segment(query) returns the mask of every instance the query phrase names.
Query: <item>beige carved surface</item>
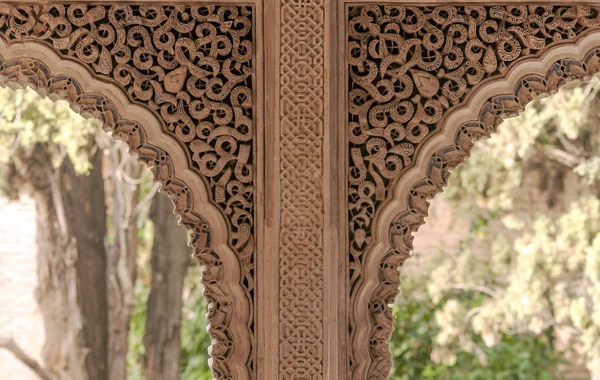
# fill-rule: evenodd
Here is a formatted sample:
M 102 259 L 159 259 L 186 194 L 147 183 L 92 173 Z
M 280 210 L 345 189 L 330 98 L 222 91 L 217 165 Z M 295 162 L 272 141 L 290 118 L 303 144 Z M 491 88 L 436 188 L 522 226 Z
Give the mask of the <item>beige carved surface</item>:
M 324 0 L 312 0 L 301 2 L 281 0 L 280 101 L 280 117 L 281 223 L 280 231 L 279 350 L 279 379 L 323 379 L 323 311 L 324 303 L 323 284 L 324 280 L 323 265 L 324 258 L 323 243 L 323 145 L 324 123 Z
M 85 66 L 99 82 L 108 82 L 121 89 L 131 104 L 141 105 L 155 116 L 164 134 L 179 144 L 187 159 L 174 163 L 163 149 L 146 141 L 147 130 L 132 119 L 122 119 L 108 96 L 85 93 L 77 80 L 64 75 L 53 76 L 45 62 L 27 57 L 2 61 L 2 76 L 11 81 L 21 81 L 44 92 L 63 96 L 76 108 L 101 120 L 114 135 L 127 141 L 132 151 L 155 170 L 155 180 L 163 182 L 162 190 L 170 195 L 182 217 L 182 225 L 191 230 L 196 255 L 206 268 L 203 279 L 209 304 L 212 367 L 216 379 L 250 378 L 255 370 L 253 351 L 255 282 L 254 273 L 254 166 L 253 139 L 254 135 L 252 75 L 253 49 L 252 6 L 198 6 L 118 5 L 102 6 L 71 4 L 27 6 L 0 4 L 0 36 L 9 45 L 34 41 L 49 47 L 66 60 Z M 174 173 L 192 169 L 210 191 L 209 200 L 217 206 L 226 219 L 228 244 L 234 249 L 241 272 L 238 285 L 246 292 L 242 300 L 230 290 L 222 287 L 223 278 L 239 272 L 237 267 L 226 268 L 224 260 L 210 248 L 211 228 L 192 206 L 194 196 L 201 197 L 205 191 L 195 188 L 195 195 Z M 233 320 L 245 320 L 244 341 L 236 340 L 233 331 L 241 326 L 230 326 Z M 233 370 L 240 362 L 245 367 L 245 371 Z M 234 309 L 247 315 L 234 317 Z
M 5 84 L 28 84 L 47 95 L 66 98 L 77 111 L 102 120 L 109 131 L 128 142 L 131 150 L 154 169 L 155 177 L 172 198 L 184 226 L 192 231 L 195 253 L 206 268 L 203 280 L 209 302 L 212 365 L 216 379 L 386 379 L 392 364 L 387 343 L 393 325 L 389 305 L 395 298 L 399 281 L 398 268 L 410 254 L 413 233 L 423 222 L 429 199 L 443 188 L 450 170 L 465 159 L 474 140 L 493 132 L 503 118 L 520 110 L 535 94 L 553 91 L 569 80 L 585 78 L 599 70 L 600 14 L 596 8 L 552 5 L 512 6 L 477 5 L 477 0 L 465 0 L 463 5 L 408 5 L 370 2 L 362 5 L 322 0 L 263 0 L 244 5 L 228 0 L 219 5 L 161 5 L 158 0 L 136 5 L 131 1 L 108 5 L 68 3 L 29 5 L 8 0 L 0 6 L 0 77 Z M 269 124 L 258 124 L 263 107 Z M 341 117 L 333 117 L 330 110 L 339 106 Z M 275 279 L 259 281 L 257 274 Z
M 422 147 L 445 127 L 449 115 L 469 100 L 469 93 L 480 87 L 492 86 L 495 80 L 502 78 L 519 62 L 539 57 L 553 46 L 572 44 L 600 25 L 600 13 L 593 7 L 527 6 L 448 6 L 426 7 L 392 6 L 359 6 L 349 8 L 348 19 L 349 109 L 348 122 L 349 137 L 350 283 L 350 297 L 353 310 L 349 321 L 353 348 L 349 362 L 351 378 L 384 379 L 388 377 L 392 362 L 387 342 L 394 328 L 390 306 L 398 293 L 399 278 L 398 270 L 412 249 L 412 233 L 422 224 L 428 208 L 428 200 L 442 190 L 451 169 L 464 160 L 474 140 L 491 133 L 505 116 L 518 112 L 536 94 L 554 91 L 567 80 L 584 78 L 600 70 L 596 49 L 583 60 L 560 60 L 546 72 L 523 77 L 513 92 L 491 98 L 482 109 L 470 109 L 471 115 L 480 119 L 461 125 L 452 144 L 430 156 L 420 157 Z M 373 229 L 386 203 L 396 197 L 406 197 L 407 211 L 386 209 L 387 213 L 400 214 L 391 225 L 381 226 L 391 248 L 376 259 L 370 257 L 380 232 Z M 417 162 L 426 178 L 414 184 L 405 175 Z M 357 310 L 367 309 L 367 318 Z

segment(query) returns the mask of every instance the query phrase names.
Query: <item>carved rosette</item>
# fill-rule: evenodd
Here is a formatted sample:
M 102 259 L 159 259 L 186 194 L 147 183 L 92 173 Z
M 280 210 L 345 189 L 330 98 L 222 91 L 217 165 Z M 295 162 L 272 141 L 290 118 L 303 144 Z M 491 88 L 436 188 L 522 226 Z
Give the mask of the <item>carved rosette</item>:
M 27 41 L 34 41 L 47 45 L 63 58 L 83 64 L 97 79 L 117 85 L 134 104 L 140 105 L 152 112 L 162 124 L 163 132 L 173 137 L 188 155 L 188 167 L 197 173 L 210 191 L 211 200 L 221 211 L 228 223 L 229 244 L 236 254 L 242 271 L 241 285 L 249 304 L 254 305 L 255 296 L 254 217 L 254 163 L 253 140 L 255 133 L 253 118 L 253 46 L 252 7 L 227 5 L 220 6 L 146 5 L 96 5 L 60 4 L 28 6 L 0 4 L 0 36 L 9 44 Z M 33 87 L 64 97 L 73 105 L 101 120 L 107 129 L 127 142 L 133 151 L 154 170 L 155 180 L 163 182 L 162 191 L 170 195 L 181 218 L 181 224 L 192 231 L 192 242 L 196 256 L 205 267 L 202 279 L 209 304 L 212 368 L 216 379 L 232 379 L 227 361 L 235 343 L 228 325 L 231 319 L 233 298 L 219 286 L 223 276 L 223 264 L 219 257 L 210 247 L 210 228 L 203 218 L 191 211 L 193 195 L 186 184 L 174 177 L 174 167 L 168 155 L 158 147 L 146 144 L 144 128 L 133 121 L 121 120 L 110 100 L 99 95 L 84 94 L 75 79 L 64 77 L 53 77 L 44 64 L 34 60 L 3 61 L 0 69 L 3 77 L 26 82 Z M 254 311 L 251 305 L 247 319 L 249 333 L 254 347 Z M 255 365 L 252 351 L 246 362 L 249 376 L 254 373 Z
M 370 365 L 362 375 L 358 373 L 358 362 L 365 360 L 350 353 L 349 364 L 352 378 L 387 379 L 393 362 L 387 344 L 393 329 L 393 316 L 389 306 L 398 294 L 399 276 L 398 269 L 409 256 L 412 249 L 412 233 L 418 229 L 427 213 L 429 199 L 442 190 L 451 169 L 466 158 L 474 140 L 492 133 L 504 117 L 518 113 L 535 94 L 552 92 L 569 80 L 586 78 L 600 70 L 597 50 L 590 52 L 583 61 L 561 59 L 544 75 L 534 75 L 522 78 L 514 93 L 492 97 L 479 114 L 479 119 L 461 126 L 453 144 L 439 151 L 431 158 L 427 171 L 427 177 L 408 189 L 406 195 L 409 208 L 399 214 L 391 226 L 386 226 L 392 249 L 376 264 L 376 279 L 367 279 L 370 273 L 365 266 L 374 247 L 377 234 L 373 229 L 380 212 L 391 199 L 393 190 L 402 180 L 404 174 L 415 165 L 421 147 L 444 128 L 444 122 L 452 112 L 469 99 L 469 93 L 483 84 L 502 77 L 518 62 L 540 56 L 550 47 L 567 43 L 572 44 L 591 30 L 600 27 L 600 13 L 597 8 L 585 6 L 391 6 L 366 5 L 349 8 L 347 53 L 349 93 L 347 128 L 349 156 L 348 195 L 350 243 L 349 266 L 351 308 L 355 308 L 367 281 L 375 281 L 376 287 L 368 296 L 368 321 L 358 321 L 352 312 L 349 321 L 350 338 L 354 347 L 364 343 L 352 341 L 358 324 L 367 324 Z

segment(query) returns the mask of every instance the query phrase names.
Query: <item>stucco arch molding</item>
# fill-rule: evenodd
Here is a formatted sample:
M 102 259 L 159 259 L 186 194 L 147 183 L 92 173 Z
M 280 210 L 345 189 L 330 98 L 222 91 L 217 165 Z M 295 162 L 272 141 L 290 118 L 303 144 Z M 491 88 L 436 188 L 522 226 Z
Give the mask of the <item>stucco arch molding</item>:
M 180 217 L 180 224 L 191 232 L 191 243 L 196 257 L 205 268 L 202 281 L 205 286 L 205 295 L 211 304 L 209 312 L 210 327 L 209 331 L 213 339 L 211 366 L 216 374 L 237 379 L 249 378 L 247 363 L 251 354 L 249 325 L 250 305 L 242 285 L 242 277 L 238 258 L 229 244 L 230 236 L 226 219 L 212 200 L 208 189 L 201 177 L 189 166 L 186 153 L 175 139 L 163 132 L 161 123 L 155 115 L 143 106 L 132 103 L 119 87 L 94 77 L 85 66 L 71 60 L 65 60 L 43 43 L 29 41 L 8 43 L 0 38 L 0 85 L 15 88 L 30 86 L 43 96 L 56 100 L 66 100 L 74 111 L 84 116 L 100 120 L 108 133 L 128 144 L 131 153 L 152 169 L 155 181 L 161 183 L 161 191 L 167 194 L 175 205 L 175 213 Z
M 587 80 L 600 71 L 600 31 L 595 28 L 572 40 L 556 43 L 539 54 L 523 58 L 516 62 L 502 75 L 489 78 L 480 83 L 455 107 L 442 117 L 435 132 L 418 150 L 412 167 L 404 172 L 392 186 L 387 198 L 373 221 L 373 241 L 366 253 L 362 267 L 360 285 L 351 292 L 352 309 L 350 318 L 351 332 L 351 379 L 386 379 L 392 366 L 392 358 L 387 343 L 393 330 L 393 316 L 389 306 L 399 294 L 399 270 L 406 259 L 410 258 L 413 235 L 424 222 L 432 198 L 443 190 L 451 171 L 467 159 L 471 148 L 477 140 L 489 137 L 504 119 L 518 115 L 528 103 L 537 97 L 552 94 L 565 85 Z

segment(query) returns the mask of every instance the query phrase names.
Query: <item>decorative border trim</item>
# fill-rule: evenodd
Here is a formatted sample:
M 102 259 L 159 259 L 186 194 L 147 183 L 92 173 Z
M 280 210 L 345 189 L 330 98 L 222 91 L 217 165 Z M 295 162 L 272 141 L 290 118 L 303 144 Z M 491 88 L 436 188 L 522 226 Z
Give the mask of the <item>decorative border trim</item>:
M 191 232 L 191 245 L 194 249 L 194 255 L 204 267 L 202 282 L 205 287 L 204 295 L 209 302 L 209 333 L 212 339 L 210 363 L 215 379 L 251 379 L 247 364 L 251 352 L 251 337 L 248 329 L 250 306 L 241 282 L 242 275 L 237 257 L 228 244 L 228 230 L 227 223 L 222 214 L 211 202 L 208 190 L 202 180 L 188 165 L 186 154 L 179 143 L 162 131 L 161 124 L 154 115 L 143 107 L 132 103 L 116 85 L 106 83 L 94 78 L 83 65 L 63 59 L 47 46 L 34 42 L 23 42 L 7 44 L 0 38 L 0 85 L 14 88 L 30 86 L 44 97 L 66 100 L 74 111 L 101 121 L 105 130 L 128 144 L 131 153 L 152 169 L 155 181 L 161 183 L 161 191 L 169 196 L 173 203 L 181 225 Z
M 279 57 L 280 62 L 279 99 L 279 152 L 281 197 L 279 243 L 279 379 L 309 378 L 318 380 L 324 377 L 324 225 L 324 159 L 325 107 L 324 103 L 325 89 L 325 0 L 312 0 L 301 2 L 290 0 L 280 0 L 281 15 Z
M 384 205 L 375 221 L 373 246 L 366 254 L 363 272 L 364 279 L 353 300 L 351 311 L 354 322 L 350 353 L 354 361 L 350 373 L 350 379 L 387 379 L 392 365 L 392 358 L 387 343 L 393 330 L 393 318 L 390 305 L 398 295 L 399 269 L 410 254 L 414 232 L 422 225 L 428 213 L 429 201 L 443 190 L 451 170 L 467 158 L 475 140 L 490 136 L 505 118 L 518 115 L 535 96 L 554 93 L 567 82 L 586 80 L 600 71 L 600 32 L 594 31 L 574 42 L 552 46 L 539 57 L 526 58 L 510 67 L 506 74 L 481 83 L 461 105 L 445 116 L 441 122 L 442 130 L 426 142 L 419 152 L 415 166 L 406 172 L 393 188 L 391 200 Z M 479 115 L 479 120 L 471 119 L 475 114 Z

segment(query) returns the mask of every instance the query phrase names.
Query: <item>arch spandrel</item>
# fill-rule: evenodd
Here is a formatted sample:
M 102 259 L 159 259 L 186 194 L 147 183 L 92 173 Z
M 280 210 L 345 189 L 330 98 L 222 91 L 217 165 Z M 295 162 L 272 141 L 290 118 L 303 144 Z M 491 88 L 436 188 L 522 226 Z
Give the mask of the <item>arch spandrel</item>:
M 31 86 L 44 96 L 68 101 L 73 109 L 85 116 L 99 119 L 109 133 L 127 143 L 131 152 L 152 169 L 156 181 L 161 183 L 161 191 L 169 195 L 180 218 L 180 224 L 191 232 L 191 243 L 196 257 L 204 267 L 202 280 L 209 305 L 208 319 L 211 338 L 211 368 L 216 379 L 249 379 L 254 377 L 255 366 L 254 357 L 254 161 L 253 142 L 255 131 L 253 108 L 253 30 L 251 6 L 198 6 L 45 4 L 32 5 L 0 4 L 0 79 L 3 86 Z
M 384 131 L 375 115 L 353 113 L 355 97 L 350 86 L 349 123 L 355 122 L 354 115 L 359 115 L 369 138 L 357 144 L 352 123 L 348 129 L 349 136 L 350 252 L 350 302 L 352 311 L 349 317 L 351 346 L 349 362 L 349 377 L 353 379 L 387 379 L 393 362 L 387 343 L 393 330 L 393 317 L 389 306 L 398 295 L 399 269 L 412 251 L 412 235 L 423 223 L 428 212 L 429 202 L 446 184 L 450 171 L 466 159 L 474 142 L 493 133 L 504 118 L 515 116 L 536 96 L 553 93 L 569 81 L 588 79 L 600 70 L 600 38 L 597 8 L 586 6 L 577 7 L 563 6 L 493 7 L 445 6 L 415 7 L 370 5 L 353 8 L 349 8 L 349 82 L 352 87 L 356 66 L 352 62 L 352 27 L 357 17 L 370 18 L 364 13 L 379 14 L 378 23 L 398 23 L 386 30 L 406 35 L 422 30 L 424 38 L 412 45 L 429 51 L 425 58 L 434 58 L 437 51 L 442 59 L 437 67 L 428 61 L 419 65 L 420 60 L 400 62 L 391 78 L 414 83 L 414 88 L 404 98 L 414 106 L 415 112 L 399 122 L 406 129 L 398 144 L 393 143 L 387 154 L 382 154 L 381 150 L 370 152 L 368 172 L 377 172 L 387 161 L 395 147 L 400 146 L 394 154 L 404 160 L 396 176 L 389 176 L 384 196 L 372 191 L 372 212 L 366 223 L 370 231 L 357 235 L 365 248 L 361 250 L 353 226 L 354 220 L 352 196 L 363 183 L 353 184 L 353 162 L 358 161 L 351 150 L 359 148 L 364 158 L 376 144 L 368 145 L 371 138 L 391 138 Z M 375 70 L 401 59 L 401 54 L 394 56 L 374 48 L 368 53 L 377 55 Z M 419 142 L 407 138 L 411 127 L 425 130 L 420 124 L 424 119 L 430 127 Z M 410 12 L 421 13 L 427 21 L 402 26 L 403 17 Z M 393 114 L 393 107 L 374 100 L 375 107 L 362 97 L 367 109 Z M 427 39 L 434 35 L 431 22 L 446 28 L 433 45 Z M 460 39 L 462 54 L 456 49 L 450 60 L 446 60 L 453 47 L 449 36 Z M 378 25 L 379 29 L 371 27 L 380 44 L 390 37 L 382 36 L 385 25 Z M 497 43 L 504 39 L 513 44 L 512 55 L 506 60 L 506 49 Z M 468 36 L 462 37 L 453 26 L 465 23 Z M 427 106 L 435 108 L 437 99 L 440 112 L 421 113 Z M 477 8 L 487 17 L 468 17 Z M 490 39 L 486 29 L 497 32 L 497 39 Z M 374 179 L 371 185 L 374 189 L 384 181 Z M 384 81 L 389 78 L 373 75 L 373 81 Z M 542 21 L 551 17 L 553 22 L 548 26 Z M 408 43 L 409 39 L 401 38 L 395 42 Z M 531 23 L 540 29 L 522 27 Z M 541 29 L 547 40 L 538 38 Z M 463 51 L 478 45 L 477 51 Z M 526 50 L 526 55 L 513 53 Z M 401 145 L 410 142 L 413 148 Z

